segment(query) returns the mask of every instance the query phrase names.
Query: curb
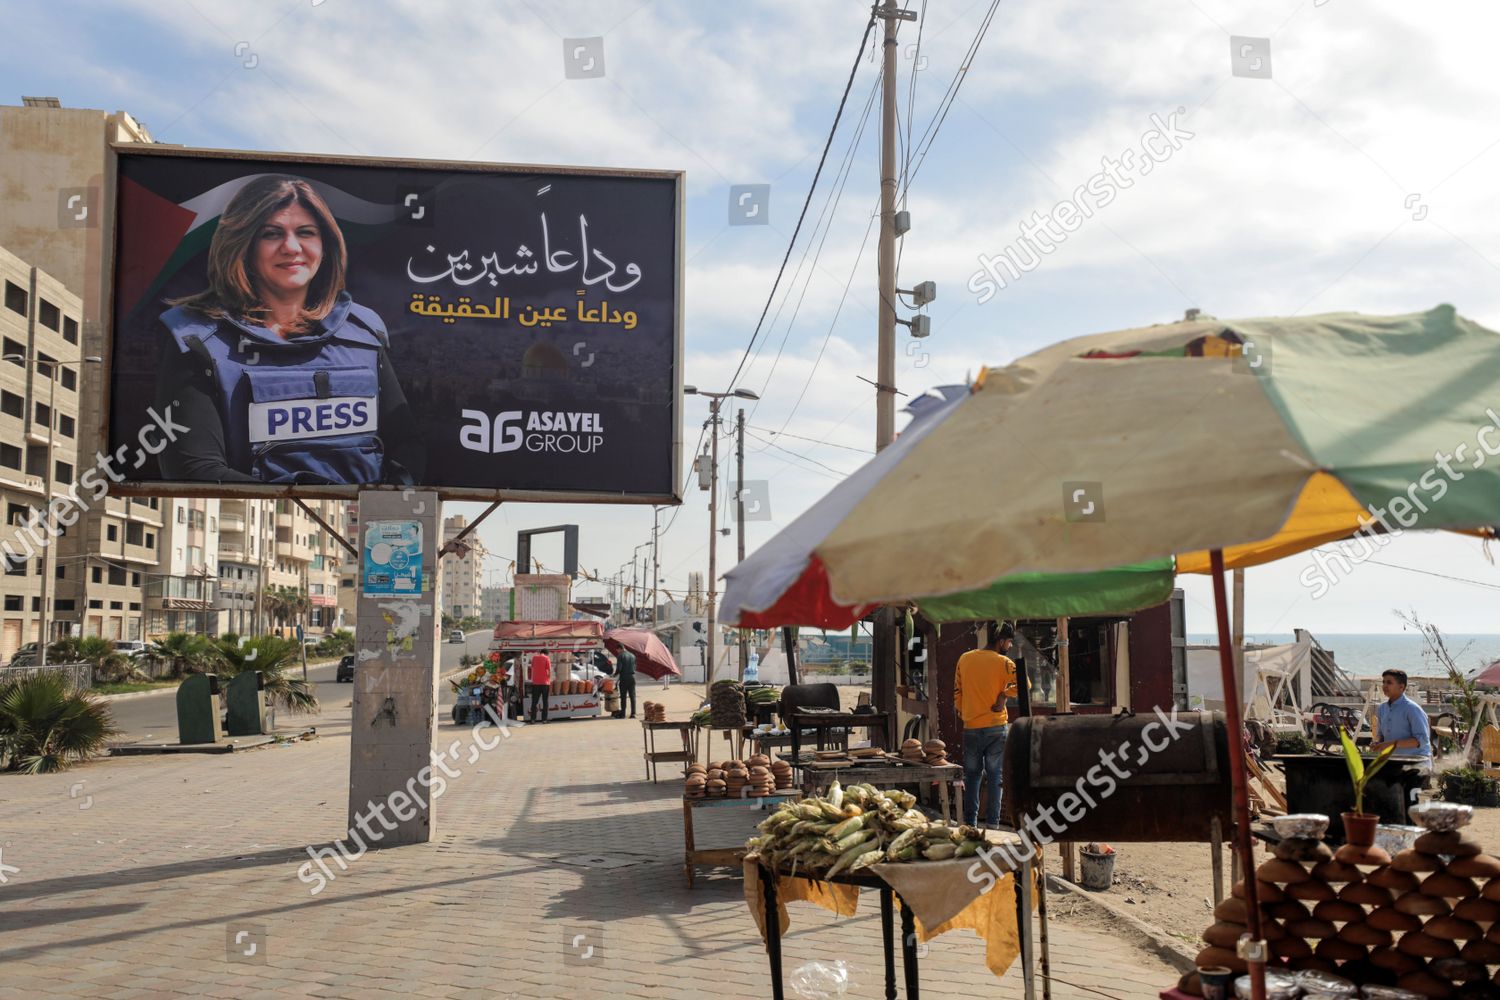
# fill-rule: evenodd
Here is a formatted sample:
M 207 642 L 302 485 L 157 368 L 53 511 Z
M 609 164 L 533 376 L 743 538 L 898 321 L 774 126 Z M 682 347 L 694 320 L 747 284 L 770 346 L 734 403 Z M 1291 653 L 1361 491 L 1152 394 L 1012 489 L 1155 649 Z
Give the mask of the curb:
M 108 702 L 172 693 L 177 689 L 165 686 L 160 688 L 147 691 L 118 693 L 96 696 L 98 700 Z
M 1048 874 L 1046 887 L 1051 892 L 1084 902 L 1120 924 L 1149 951 L 1180 972 L 1193 972 L 1196 968 L 1196 953 L 1189 950 L 1183 943 L 1114 904 L 1055 875 Z

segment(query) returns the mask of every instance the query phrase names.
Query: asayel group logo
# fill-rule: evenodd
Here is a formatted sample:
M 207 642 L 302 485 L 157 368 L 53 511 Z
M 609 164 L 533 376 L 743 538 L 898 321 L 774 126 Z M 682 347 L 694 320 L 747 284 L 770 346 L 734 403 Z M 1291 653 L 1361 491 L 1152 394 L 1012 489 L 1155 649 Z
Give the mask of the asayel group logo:
M 461 411 L 465 422 L 459 433 L 460 444 L 466 449 L 489 454 L 496 454 L 521 450 L 537 453 L 588 454 L 597 452 L 604 441 L 604 432 L 599 412 L 506 410 L 491 417 L 482 410 L 465 409 Z

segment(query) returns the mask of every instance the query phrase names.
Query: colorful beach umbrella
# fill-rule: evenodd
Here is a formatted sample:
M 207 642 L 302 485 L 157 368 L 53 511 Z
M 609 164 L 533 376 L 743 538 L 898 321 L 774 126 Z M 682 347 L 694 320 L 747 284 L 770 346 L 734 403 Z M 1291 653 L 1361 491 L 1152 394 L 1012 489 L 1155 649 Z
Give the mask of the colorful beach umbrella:
M 1500 517 L 1500 336 L 1442 306 L 1423 313 L 1386 317 L 1351 314 L 1235 321 L 1201 319 L 1068 340 L 921 401 L 900 437 L 727 575 L 722 619 L 748 628 L 797 623 L 843 629 L 879 604 L 916 602 L 932 620 L 1122 613 L 1160 603 L 1170 595 L 1175 572 L 1209 572 L 1211 550 L 1222 549 L 1227 567 L 1253 566 L 1358 534 L 1361 544 L 1378 545 L 1382 535 L 1410 529 L 1446 529 L 1488 534 Z
M 915 601 L 930 618 L 1125 612 L 1162 601 L 1170 590 L 1173 570 L 1211 573 L 1228 731 L 1241 731 L 1224 578 L 1225 565 L 1256 565 L 1361 532 L 1365 539 L 1412 528 L 1462 530 L 1493 537 L 1500 502 L 1500 337 L 1442 306 L 1425 313 L 1386 318 L 1349 314 L 1229 322 L 1197 320 L 1068 341 L 981 376 L 968 393 L 947 393 L 919 408 L 901 437 L 728 575 L 723 620 L 748 627 L 806 623 L 838 628 L 881 604 Z M 1241 753 L 1231 758 L 1235 849 L 1244 871 L 1253 871 L 1247 770 Z M 1257 881 L 1245 882 L 1249 937 L 1262 940 Z M 1248 956 L 1254 1000 L 1265 1000 L 1264 955 Z

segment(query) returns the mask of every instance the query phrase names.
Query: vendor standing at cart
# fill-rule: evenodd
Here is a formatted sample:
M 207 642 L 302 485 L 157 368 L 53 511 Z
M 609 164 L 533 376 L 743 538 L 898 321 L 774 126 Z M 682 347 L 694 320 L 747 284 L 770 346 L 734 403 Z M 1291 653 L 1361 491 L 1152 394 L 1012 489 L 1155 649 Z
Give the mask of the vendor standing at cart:
M 620 697 L 620 706 L 623 713 L 627 697 L 629 702 L 629 718 L 634 719 L 636 715 L 636 657 L 630 649 L 621 644 L 616 657 L 616 673 L 617 687 Z
M 1387 700 L 1376 708 L 1374 741 L 1369 746 L 1370 751 L 1378 754 L 1387 747 L 1393 747 L 1393 758 L 1415 758 L 1427 774 L 1431 774 L 1432 762 L 1430 726 L 1426 711 L 1406 694 L 1408 678 L 1406 672 L 1396 669 L 1386 669 L 1381 676 L 1382 692 Z
M 530 708 L 528 714 L 528 723 L 537 723 L 538 708 L 540 709 L 541 723 L 545 724 L 548 720 L 549 712 L 549 701 L 552 679 L 552 661 L 545 652 L 539 651 L 531 656 L 529 668 L 529 676 Z
M 981 783 L 987 794 L 985 822 L 989 829 L 998 828 L 1001 796 L 1001 770 L 1008 727 L 1007 699 L 1018 692 L 1016 664 L 1007 656 L 1015 634 L 1012 624 L 992 622 L 988 629 L 986 648 L 965 652 L 959 659 L 955 670 L 954 692 L 955 706 L 963 728 L 964 818 L 968 825 L 977 825 Z

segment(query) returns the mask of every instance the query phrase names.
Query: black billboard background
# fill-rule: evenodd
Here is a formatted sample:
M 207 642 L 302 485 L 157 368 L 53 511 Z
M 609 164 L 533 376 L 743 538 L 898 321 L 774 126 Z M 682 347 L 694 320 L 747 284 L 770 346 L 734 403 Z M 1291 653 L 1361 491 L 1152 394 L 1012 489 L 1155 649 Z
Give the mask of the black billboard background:
M 119 160 L 115 314 L 109 435 L 111 451 L 135 444 L 149 417 L 163 345 L 156 322 L 169 300 L 206 288 L 207 230 L 182 242 L 203 244 L 197 252 L 159 273 L 162 240 L 175 237 L 165 203 L 177 206 L 238 178 L 274 172 L 307 179 L 328 199 L 348 245 L 347 289 L 356 303 L 377 311 L 388 328 L 391 360 L 427 446 L 427 465 L 421 486 L 437 489 L 579 492 L 661 499 L 672 496 L 677 348 L 678 191 L 675 177 L 560 173 L 506 173 L 421 167 L 129 154 Z M 479 410 L 492 418 L 502 411 L 597 413 L 603 439 L 593 454 L 515 451 L 488 454 L 461 446 L 462 410 Z M 442 318 L 411 313 L 413 295 L 436 296 L 444 309 L 465 296 L 477 304 L 509 299 L 509 319 Z M 492 265 L 481 280 L 460 287 L 451 277 L 425 283 L 412 280 L 447 272 L 448 257 L 467 250 L 472 278 L 490 253 L 501 267 L 535 261 L 537 273 L 498 275 Z M 550 272 L 544 258 L 547 248 L 560 264 L 581 256 L 580 214 L 587 219 L 590 285 L 580 265 L 561 273 Z M 607 315 L 634 313 L 635 325 L 578 320 L 580 300 L 589 311 L 607 301 Z M 566 320 L 527 328 L 518 321 L 526 308 L 565 311 Z M 154 459 L 127 478 L 146 484 L 164 481 Z M 120 287 L 151 287 L 151 293 L 138 302 L 125 302 Z M 345 213 L 330 188 L 367 203 Z M 137 185 L 157 198 L 127 196 L 126 185 Z M 630 263 L 641 268 L 638 282 L 625 270 Z M 382 206 L 389 221 L 370 220 Z M 612 261 L 613 273 L 594 253 Z

